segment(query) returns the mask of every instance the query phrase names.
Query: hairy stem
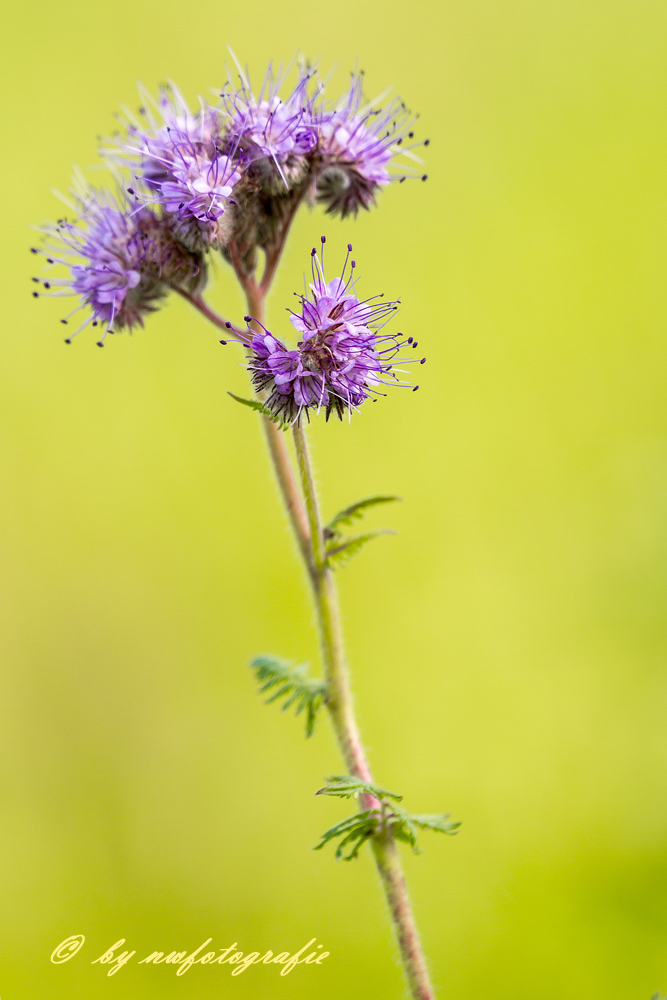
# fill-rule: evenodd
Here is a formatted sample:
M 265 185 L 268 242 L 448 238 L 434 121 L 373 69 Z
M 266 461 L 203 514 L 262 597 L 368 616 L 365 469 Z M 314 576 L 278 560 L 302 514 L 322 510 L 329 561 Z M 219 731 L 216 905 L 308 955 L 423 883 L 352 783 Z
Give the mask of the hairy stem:
M 303 561 L 312 581 L 314 570 L 311 551 L 309 523 L 295 479 L 284 435 L 274 422 L 262 415 L 262 423 L 269 452 L 281 494 Z M 265 293 L 253 282 L 247 290 L 247 299 L 249 314 L 257 321 L 264 323 L 264 305 Z
M 317 497 L 304 428 L 299 421 L 294 428 L 294 441 L 305 506 L 296 483 L 284 435 L 272 421 L 262 417 L 265 436 L 281 494 L 311 583 L 317 618 L 327 693 L 326 702 L 338 744 L 348 772 L 369 783 L 373 780 L 356 721 L 345 657 L 337 595 L 333 576 L 327 565 L 324 539 Z M 394 838 L 383 824 L 371 840 L 376 865 L 389 908 L 411 997 L 415 1000 L 434 1000 L 435 995 L 431 985 Z M 235 269 L 246 292 L 249 315 L 259 323 L 264 323 L 264 302 L 277 261 L 271 261 L 264 280 L 259 285 L 253 277 L 241 274 L 235 261 Z M 190 297 L 190 302 L 219 327 L 225 323 L 199 300 Z M 362 809 L 377 809 L 380 805 L 373 796 L 363 795 Z M 251 321 L 251 328 L 258 326 Z
M 363 747 L 354 712 L 343 643 L 336 589 L 331 570 L 326 566 L 325 549 L 317 498 L 304 428 L 299 421 L 294 428 L 295 446 L 309 524 L 311 542 L 313 591 L 316 608 L 327 691 L 326 701 L 340 749 L 349 773 L 369 782 L 373 780 Z M 389 830 L 383 826 L 371 841 L 378 871 L 390 911 L 411 996 L 416 1000 L 433 1000 L 434 996 L 398 855 L 396 843 Z M 370 796 L 362 796 L 362 809 L 378 808 L 378 803 Z

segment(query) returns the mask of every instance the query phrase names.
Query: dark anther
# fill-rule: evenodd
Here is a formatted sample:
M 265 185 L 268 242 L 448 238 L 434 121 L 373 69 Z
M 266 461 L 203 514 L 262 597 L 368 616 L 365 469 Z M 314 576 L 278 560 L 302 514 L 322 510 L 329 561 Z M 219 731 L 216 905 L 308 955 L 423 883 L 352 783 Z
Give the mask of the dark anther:
M 49 289 L 51 287 L 49 282 L 44 282 L 44 288 Z
M 71 344 L 71 340 L 70 338 L 66 338 L 64 341 L 65 344 Z
M 413 391 L 412 389 L 413 392 L 418 390 L 419 389 L 419 385 L 415 385 L 417 386 L 414 386 Z
M 430 143 L 430 139 L 426 139 L 423 144 L 424 146 L 428 146 Z
M 326 243 L 326 236 L 322 236 L 321 238 L 321 242 L 322 244 Z
M 352 249 L 352 244 L 349 244 L 348 242 L 347 248 L 349 252 L 351 252 L 353 248 Z
M 351 261 L 351 266 L 352 268 L 356 267 L 356 261 L 354 260 Z
M 36 248 L 32 248 L 31 246 L 30 251 L 31 253 L 36 254 L 38 253 L 38 250 Z
M 98 321 L 96 320 L 94 320 L 92 324 L 93 327 L 96 327 L 98 325 Z
M 408 339 L 408 344 L 412 344 L 414 339 L 411 335 Z
M 54 263 L 53 259 L 49 258 L 47 258 L 47 263 L 52 264 Z
M 413 138 L 414 136 L 414 131 L 413 133 L 412 131 L 408 133 L 408 138 Z
M 33 291 L 32 296 L 36 298 L 39 297 L 39 293 L 35 291 Z
M 247 324 L 248 323 L 251 321 L 251 317 L 249 316 L 244 316 L 244 320 Z
M 229 322 L 225 322 L 225 327 L 229 329 L 231 329 L 231 323 Z
M 61 324 L 66 325 L 68 324 L 68 320 L 66 319 L 62 319 L 60 320 Z
M 427 174 L 423 174 L 425 175 L 422 175 L 421 180 L 424 181 L 427 179 L 428 175 Z
M 424 364 L 426 362 L 426 358 L 425 357 L 421 359 L 420 364 Z
M 97 346 L 99 347 L 103 347 L 104 345 L 103 341 L 99 341 L 98 343 L 97 341 Z
M 224 340 L 220 340 L 219 343 L 224 346 L 226 346 L 228 342 Z
M 33 277 L 31 280 L 36 283 L 39 283 L 40 279 L 36 277 Z

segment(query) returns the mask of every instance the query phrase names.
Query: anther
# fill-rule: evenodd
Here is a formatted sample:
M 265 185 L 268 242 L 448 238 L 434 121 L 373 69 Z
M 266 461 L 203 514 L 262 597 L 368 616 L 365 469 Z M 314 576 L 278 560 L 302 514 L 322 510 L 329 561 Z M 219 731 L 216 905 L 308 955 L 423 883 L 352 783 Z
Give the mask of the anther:
M 321 236 L 321 243 L 324 244 L 326 243 L 326 236 Z
M 425 175 L 422 175 L 421 180 L 424 181 L 427 179 L 428 175 L 427 174 L 423 174 Z
M 39 297 L 39 293 L 35 291 L 33 291 L 32 296 L 36 298 Z
M 231 323 L 229 322 L 225 322 L 225 327 L 229 329 L 231 329 Z
M 34 248 L 31 247 L 30 250 L 31 253 L 36 254 L 38 253 L 38 249 Z
M 352 244 L 348 243 L 347 248 L 349 252 L 351 252 L 353 248 L 352 249 Z
M 219 343 L 224 346 L 226 346 L 228 342 L 224 340 L 220 340 Z
M 60 320 L 61 324 L 66 325 L 68 324 L 68 320 L 66 319 L 62 319 Z
M 104 345 L 103 341 L 99 341 L 98 343 L 97 341 L 97 346 L 101 348 L 105 346 Z
M 134 189 L 132 188 L 128 188 L 127 191 L 132 195 L 136 194 L 135 193 Z
M 423 365 L 426 361 L 426 357 L 425 357 L 421 359 L 420 364 L 422 364 Z
M 412 392 L 417 391 L 419 389 L 419 385 L 415 385 L 417 386 L 414 386 Z
M 36 283 L 39 283 L 40 279 L 36 277 L 33 277 L 31 280 Z
M 423 144 L 424 146 L 428 146 L 430 143 L 430 139 L 426 139 Z
M 408 344 L 412 344 L 414 339 L 411 335 L 409 338 L 408 336 Z
M 65 344 L 71 344 L 71 340 L 70 338 L 66 338 L 64 341 Z
M 251 317 L 247 315 L 245 316 L 244 317 L 244 322 L 248 323 L 251 321 Z

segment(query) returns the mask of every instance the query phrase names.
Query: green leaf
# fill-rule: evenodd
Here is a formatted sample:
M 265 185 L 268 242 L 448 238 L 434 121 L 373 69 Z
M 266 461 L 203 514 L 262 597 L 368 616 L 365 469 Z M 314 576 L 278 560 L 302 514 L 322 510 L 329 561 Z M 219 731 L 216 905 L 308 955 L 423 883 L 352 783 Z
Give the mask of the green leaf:
M 395 838 L 410 845 L 415 853 L 421 853 L 417 845 L 417 829 L 427 829 L 449 835 L 456 835 L 461 823 L 449 820 L 449 814 L 410 814 L 395 805 L 392 809 L 392 814 L 388 819 L 388 824 Z
M 382 535 L 392 535 L 396 533 L 392 530 L 388 529 L 379 529 L 360 535 L 351 537 L 340 544 L 329 547 L 325 553 L 327 564 L 331 565 L 336 562 L 341 563 L 350 558 L 358 552 L 370 541 Z
M 313 849 L 320 850 L 330 841 L 340 838 L 335 855 L 336 859 L 351 860 L 357 857 L 362 846 L 375 832 L 379 819 L 379 812 L 375 810 L 368 810 L 347 818 L 325 832 L 321 837 L 321 842 Z M 345 855 L 345 849 L 349 844 L 353 845 L 349 854 Z
M 327 779 L 327 785 L 316 792 L 316 795 L 328 795 L 348 799 L 363 794 L 371 795 L 380 800 L 389 799 L 398 802 L 402 800 L 401 796 L 383 789 L 376 785 L 353 776 L 332 776 Z
M 326 685 L 323 681 L 306 677 L 307 665 L 294 666 L 270 656 L 259 656 L 252 661 L 251 668 L 255 670 L 257 680 L 260 685 L 259 694 L 274 691 L 265 703 L 269 704 L 285 696 L 286 700 L 282 706 L 283 712 L 294 705 L 296 716 L 306 711 L 306 736 L 311 737 L 314 731 L 317 714 L 326 697 Z
M 397 496 L 385 495 L 379 495 L 360 500 L 340 511 L 334 516 L 324 528 L 325 536 L 330 538 L 339 533 L 337 529 L 342 525 L 351 525 L 355 519 L 361 519 L 364 515 L 367 509 L 374 506 L 391 502 L 400 502 L 401 498 Z
M 251 400 L 240 397 L 230 392 L 227 393 L 238 402 L 258 412 L 267 417 L 279 427 L 283 431 L 288 429 L 289 425 L 286 423 L 258 400 Z

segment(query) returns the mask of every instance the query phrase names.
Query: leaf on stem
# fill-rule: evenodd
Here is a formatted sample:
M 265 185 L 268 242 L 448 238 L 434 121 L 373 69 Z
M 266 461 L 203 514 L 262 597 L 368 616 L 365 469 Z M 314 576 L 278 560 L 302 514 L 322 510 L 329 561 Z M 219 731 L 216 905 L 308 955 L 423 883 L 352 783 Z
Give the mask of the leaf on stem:
M 363 499 L 354 503 L 340 511 L 328 522 L 324 529 L 325 538 L 331 538 L 338 534 L 338 529 L 340 525 L 351 525 L 355 519 L 361 519 L 369 508 L 374 506 L 391 502 L 400 502 L 401 498 L 397 496 L 387 495 L 378 495 Z
M 294 705 L 296 716 L 306 711 L 306 736 L 311 737 L 314 731 L 317 714 L 325 699 L 326 687 L 324 681 L 306 677 L 307 665 L 294 666 L 270 656 L 259 656 L 252 661 L 251 668 L 255 671 L 257 680 L 260 685 L 258 693 L 273 692 L 265 704 L 270 704 L 285 696 L 286 700 L 281 707 L 284 712 Z
M 398 802 L 402 800 L 401 796 L 383 789 L 376 785 L 362 780 L 354 776 L 344 775 L 346 776 L 332 776 L 327 779 L 327 785 L 317 791 L 315 795 L 328 795 L 348 799 L 363 794 L 371 795 L 378 799 L 390 799 Z
M 327 565 L 332 566 L 337 563 L 341 564 L 361 550 L 368 542 L 382 535 L 392 535 L 396 533 L 390 529 L 378 529 L 367 533 L 349 538 L 339 544 L 330 545 L 326 550 L 325 554 Z
M 333 840 L 339 839 L 335 858 L 348 860 L 357 857 L 362 846 L 371 836 L 380 830 L 386 831 L 396 840 L 409 844 L 415 853 L 421 853 L 417 844 L 418 830 L 430 830 L 454 836 L 461 824 L 450 820 L 448 814 L 411 814 L 396 804 L 402 797 L 356 777 L 347 775 L 329 777 L 326 786 L 315 794 L 324 794 L 342 798 L 349 798 L 363 794 L 375 796 L 381 807 L 361 812 L 340 822 L 324 833 L 316 849 L 320 849 Z M 344 852 L 350 843 L 353 847 L 347 856 Z
M 336 860 L 342 859 L 348 861 L 357 857 L 362 846 L 376 831 L 380 813 L 376 810 L 368 810 L 359 813 L 340 822 L 325 832 L 321 837 L 321 842 L 313 849 L 320 850 L 331 841 L 340 838 L 335 854 Z M 353 845 L 349 853 L 345 855 L 345 850 L 349 844 Z
M 228 391 L 228 395 L 236 401 L 255 410 L 265 416 L 277 425 L 280 430 L 284 431 L 288 429 L 290 425 L 286 423 L 258 400 L 251 400 L 240 397 Z
M 447 835 L 456 835 L 461 823 L 449 820 L 449 814 L 410 814 L 399 807 L 392 805 L 392 812 L 387 820 L 389 828 L 395 838 L 410 845 L 416 854 L 422 853 L 417 845 L 417 830 L 420 829 L 443 833 Z

